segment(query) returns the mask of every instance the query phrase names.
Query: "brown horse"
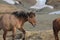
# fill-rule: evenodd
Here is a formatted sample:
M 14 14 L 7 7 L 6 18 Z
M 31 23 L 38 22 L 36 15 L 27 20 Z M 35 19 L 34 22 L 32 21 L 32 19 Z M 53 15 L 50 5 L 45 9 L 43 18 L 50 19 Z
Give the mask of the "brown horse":
M 16 12 L 11 13 L 13 14 L 3 14 L 0 18 L 0 30 L 1 28 L 4 32 L 3 37 L 4 40 L 6 40 L 6 35 L 8 31 L 12 31 L 13 35 L 12 38 L 13 36 L 12 40 L 15 40 L 15 36 L 16 34 L 15 35 L 16 29 L 17 29 L 23 32 L 24 36 L 22 39 L 23 40 L 25 40 L 25 33 L 26 33 L 22 26 L 23 26 L 26 21 L 27 21 L 33 25 L 34 27 L 36 24 L 35 13 L 31 12 L 27 12 L 21 11 L 20 12 L 16 11 Z M 0 15 L 1 15 L 1 14 L 0 13 Z
M 59 40 L 58 35 L 59 30 L 60 32 L 60 18 L 58 18 L 54 20 L 53 23 L 53 30 L 55 38 L 55 40 Z

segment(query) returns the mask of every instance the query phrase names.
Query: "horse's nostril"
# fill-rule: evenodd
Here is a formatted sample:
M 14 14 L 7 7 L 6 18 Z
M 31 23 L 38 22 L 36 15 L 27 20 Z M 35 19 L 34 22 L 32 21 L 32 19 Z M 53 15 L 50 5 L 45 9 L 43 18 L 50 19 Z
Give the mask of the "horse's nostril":
M 35 27 L 37 25 L 35 24 L 32 26 Z

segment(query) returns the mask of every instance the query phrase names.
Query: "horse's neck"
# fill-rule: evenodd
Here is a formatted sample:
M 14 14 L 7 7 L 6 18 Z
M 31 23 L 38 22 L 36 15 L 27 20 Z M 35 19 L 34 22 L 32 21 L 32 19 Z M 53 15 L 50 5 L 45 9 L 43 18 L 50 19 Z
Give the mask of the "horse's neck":
M 14 15 L 14 17 L 19 21 L 17 22 L 21 25 L 19 26 L 23 26 L 24 24 L 27 20 L 27 19 L 20 17 L 18 17 Z
M 24 24 L 27 20 L 25 20 L 21 18 L 20 17 L 19 22 L 21 25 L 22 27 Z

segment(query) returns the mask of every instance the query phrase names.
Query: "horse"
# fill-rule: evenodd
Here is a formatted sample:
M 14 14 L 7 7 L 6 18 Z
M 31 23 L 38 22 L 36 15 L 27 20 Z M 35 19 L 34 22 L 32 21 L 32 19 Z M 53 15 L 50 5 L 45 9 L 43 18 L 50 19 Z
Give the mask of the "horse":
M 36 21 L 35 16 L 36 16 L 34 12 L 28 12 L 22 11 L 18 12 L 20 11 L 16 11 L 14 12 L 13 12 L 10 14 L 7 13 L 2 15 L 0 18 L 0 31 L 2 29 L 4 33 L 3 34 L 3 40 L 6 40 L 6 36 L 8 32 L 8 31 L 12 31 L 12 40 L 15 40 L 16 30 L 17 29 L 21 31 L 24 35 L 24 38 L 23 36 L 22 40 L 25 40 L 25 37 L 26 32 L 23 27 L 24 23 L 28 21 L 28 22 L 32 24 L 32 26 L 36 27 L 34 26 L 36 26 Z M 1 15 L 1 14 L 0 13 L 0 15 Z
M 53 20 L 53 31 L 55 39 L 55 40 L 59 40 L 58 33 L 60 30 L 60 18 L 55 18 L 57 19 Z

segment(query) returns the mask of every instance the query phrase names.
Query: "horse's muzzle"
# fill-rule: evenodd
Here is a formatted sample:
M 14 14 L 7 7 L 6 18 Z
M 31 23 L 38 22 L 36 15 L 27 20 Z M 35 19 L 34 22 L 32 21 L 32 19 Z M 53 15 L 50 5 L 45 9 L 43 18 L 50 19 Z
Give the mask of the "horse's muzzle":
M 35 24 L 32 26 L 35 27 L 37 25 Z

